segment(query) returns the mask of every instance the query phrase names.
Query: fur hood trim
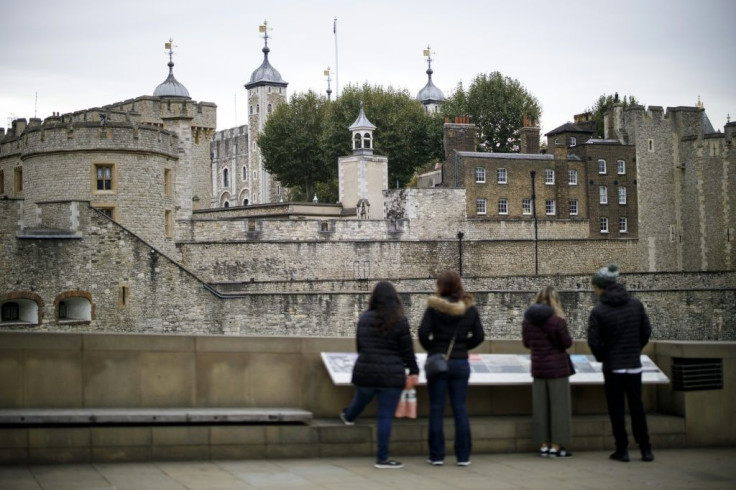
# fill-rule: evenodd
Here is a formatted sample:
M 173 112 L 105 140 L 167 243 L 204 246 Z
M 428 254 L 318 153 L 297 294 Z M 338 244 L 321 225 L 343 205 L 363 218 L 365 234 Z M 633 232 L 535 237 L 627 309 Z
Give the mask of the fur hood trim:
M 472 299 L 453 302 L 441 297 L 435 296 L 431 296 L 428 301 L 428 307 L 432 308 L 440 312 L 453 316 L 460 316 L 464 315 L 468 308 L 474 305 Z

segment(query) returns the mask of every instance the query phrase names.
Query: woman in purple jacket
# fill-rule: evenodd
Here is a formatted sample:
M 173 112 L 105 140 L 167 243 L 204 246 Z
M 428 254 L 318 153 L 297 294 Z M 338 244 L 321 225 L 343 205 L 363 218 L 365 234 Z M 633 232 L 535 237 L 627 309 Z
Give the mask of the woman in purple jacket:
M 537 293 L 534 304 L 525 311 L 522 326 L 523 345 L 531 350 L 531 372 L 533 379 L 532 392 L 533 414 L 533 436 L 536 442 L 540 443 L 540 456 L 569 457 L 573 455 L 564 448 L 571 441 L 571 407 L 569 381 L 571 371 L 566 351 L 572 344 L 558 294 L 553 287 L 547 286 Z

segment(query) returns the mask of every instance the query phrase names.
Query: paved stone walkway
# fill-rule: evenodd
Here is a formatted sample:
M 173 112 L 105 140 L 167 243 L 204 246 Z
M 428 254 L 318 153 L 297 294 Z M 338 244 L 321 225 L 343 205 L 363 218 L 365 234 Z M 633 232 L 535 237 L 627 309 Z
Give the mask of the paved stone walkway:
M 528 454 L 474 455 L 471 466 L 462 468 L 449 461 L 442 467 L 429 466 L 421 457 L 400 458 L 406 465 L 403 470 L 376 470 L 369 458 L 345 458 L 321 459 L 135 463 L 125 464 L 0 466 L 0 490 L 73 489 L 154 490 L 277 489 L 398 489 L 402 490 L 465 489 L 534 489 L 557 490 L 580 489 L 655 489 L 659 490 L 736 489 L 736 448 L 655 450 L 656 462 L 644 463 L 637 458 L 628 463 L 609 461 L 607 452 L 576 452 L 571 459 L 551 460 Z

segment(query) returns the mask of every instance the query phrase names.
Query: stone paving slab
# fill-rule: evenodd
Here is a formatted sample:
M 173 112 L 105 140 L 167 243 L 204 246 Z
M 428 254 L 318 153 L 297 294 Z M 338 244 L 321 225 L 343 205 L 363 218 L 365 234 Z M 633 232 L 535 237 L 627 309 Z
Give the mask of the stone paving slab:
M 631 451 L 632 461 L 626 464 L 609 460 L 607 451 L 576 452 L 572 458 L 561 460 L 541 458 L 534 454 L 507 454 L 475 455 L 469 467 L 457 467 L 450 457 L 442 467 L 428 466 L 421 457 L 401 458 L 406 467 L 398 470 L 380 470 L 374 468 L 370 458 L 352 458 L 220 461 L 208 462 L 166 462 L 115 464 L 0 466 L 0 490 L 147 490 L 284 489 L 395 489 L 399 490 L 482 489 L 589 489 L 593 490 L 622 489 L 631 490 L 652 488 L 669 490 L 702 489 L 736 489 L 736 447 L 655 450 L 656 461 L 647 464 L 639 460 L 637 451 Z

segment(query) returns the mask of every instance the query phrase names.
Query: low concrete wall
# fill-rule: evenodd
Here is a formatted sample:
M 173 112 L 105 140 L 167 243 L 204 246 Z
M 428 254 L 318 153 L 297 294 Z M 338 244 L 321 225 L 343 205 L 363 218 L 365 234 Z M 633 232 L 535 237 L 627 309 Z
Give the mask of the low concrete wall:
M 252 447 L 236 449 L 241 432 L 271 445 L 266 456 L 286 457 L 298 455 L 279 445 L 297 442 L 301 452 L 314 437 L 325 447 L 319 450 L 327 456 L 341 444 L 355 445 L 367 455 L 375 443 L 370 427 L 368 440 L 361 430 L 344 432 L 335 415 L 351 401 L 353 388 L 333 385 L 320 357 L 320 352 L 353 352 L 354 338 L 212 336 L 1 332 L 0 337 L 0 409 L 53 408 L 291 407 L 309 410 L 318 418 L 311 427 L 287 426 L 224 428 L 213 426 L 150 427 L 92 428 L 0 428 L 0 462 L 88 461 L 95 445 L 102 447 L 99 460 L 115 460 L 115 447 L 128 447 L 121 459 L 182 459 L 201 457 L 203 449 L 195 446 L 205 444 L 211 457 L 225 457 L 228 450 L 232 457 L 250 457 L 258 451 Z M 653 342 L 645 351 L 670 378 L 672 357 L 722 358 L 724 381 L 722 390 L 674 392 L 671 385 L 644 386 L 645 407 L 656 414 L 657 445 L 674 447 L 736 444 L 736 397 L 733 392 L 736 381 L 736 342 Z M 530 450 L 531 385 L 514 386 L 471 386 L 468 405 L 473 420 L 487 420 L 478 427 L 486 450 Z M 593 449 L 607 448 L 611 444 L 602 385 L 572 386 L 575 447 Z M 419 421 L 401 421 L 407 434 L 406 452 L 422 452 L 428 406 L 426 388 L 418 388 Z M 485 341 L 477 353 L 527 353 L 519 341 Z M 63 457 L 53 455 L 52 447 L 75 447 Z M 585 342 L 575 342 L 573 352 L 589 353 Z M 153 448 L 157 444 L 168 447 L 164 455 Z M 362 420 L 371 422 L 372 406 Z M 39 457 L 29 456 L 31 448 Z

